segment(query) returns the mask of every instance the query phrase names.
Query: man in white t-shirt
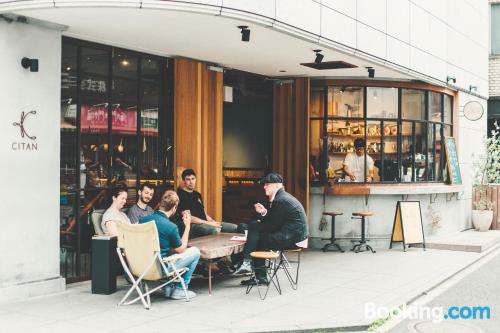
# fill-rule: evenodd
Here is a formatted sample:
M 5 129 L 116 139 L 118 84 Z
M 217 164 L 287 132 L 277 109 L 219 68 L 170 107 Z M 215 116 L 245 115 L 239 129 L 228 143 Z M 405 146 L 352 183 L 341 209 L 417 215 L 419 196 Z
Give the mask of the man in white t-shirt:
M 364 139 L 358 138 L 354 141 L 355 153 L 348 153 L 345 158 L 343 164 L 343 169 L 347 176 L 350 181 L 355 182 L 363 182 L 365 175 L 365 156 L 366 158 L 366 181 L 369 182 L 373 180 L 374 170 L 374 162 L 372 158 L 367 154 L 365 152 L 366 143 Z

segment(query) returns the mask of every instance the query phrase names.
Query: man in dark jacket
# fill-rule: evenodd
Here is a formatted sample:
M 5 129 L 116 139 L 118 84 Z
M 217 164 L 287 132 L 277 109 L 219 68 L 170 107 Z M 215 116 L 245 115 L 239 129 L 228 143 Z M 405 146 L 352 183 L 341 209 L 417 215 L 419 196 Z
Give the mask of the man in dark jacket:
M 276 250 L 294 248 L 296 244 L 306 239 L 308 236 L 305 211 L 301 203 L 284 189 L 282 176 L 276 173 L 270 173 L 263 178 L 264 190 L 269 201 L 265 206 L 260 203 L 255 204 L 255 210 L 261 216 L 258 220 L 250 222 L 248 226 L 248 235 L 244 250 L 244 261 L 234 274 L 245 274 L 251 272 L 250 253 L 259 250 Z M 265 280 L 265 272 L 260 272 L 259 280 Z M 253 282 L 250 280 L 246 280 L 241 283 L 246 284 Z M 257 261 L 254 265 L 261 266 Z

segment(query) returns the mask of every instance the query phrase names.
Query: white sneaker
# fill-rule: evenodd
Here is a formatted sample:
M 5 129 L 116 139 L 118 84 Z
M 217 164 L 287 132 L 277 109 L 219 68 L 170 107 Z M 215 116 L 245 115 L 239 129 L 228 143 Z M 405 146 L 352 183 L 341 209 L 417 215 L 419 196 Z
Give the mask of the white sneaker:
M 172 290 L 171 291 L 167 297 L 171 299 L 178 300 L 186 299 L 186 295 L 183 289 L 179 288 L 168 288 Z M 187 295 L 190 300 L 198 295 L 194 292 L 190 290 L 187 290 Z
M 233 274 L 234 275 L 247 275 L 252 273 L 252 268 L 250 262 L 250 261 L 245 260 L 240 266 Z

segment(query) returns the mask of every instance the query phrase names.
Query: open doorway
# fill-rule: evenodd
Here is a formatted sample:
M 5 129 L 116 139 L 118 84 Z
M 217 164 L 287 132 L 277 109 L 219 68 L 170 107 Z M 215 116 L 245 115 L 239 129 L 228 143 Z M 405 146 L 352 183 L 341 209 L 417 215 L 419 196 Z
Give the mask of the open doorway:
M 236 223 L 244 222 L 254 217 L 253 204 L 258 201 L 264 201 L 265 197 L 261 186 L 258 182 L 265 174 L 271 170 L 272 148 L 273 83 L 262 76 L 240 71 L 232 70 L 224 74 L 223 135 L 223 172 L 224 178 L 223 201 L 223 220 Z

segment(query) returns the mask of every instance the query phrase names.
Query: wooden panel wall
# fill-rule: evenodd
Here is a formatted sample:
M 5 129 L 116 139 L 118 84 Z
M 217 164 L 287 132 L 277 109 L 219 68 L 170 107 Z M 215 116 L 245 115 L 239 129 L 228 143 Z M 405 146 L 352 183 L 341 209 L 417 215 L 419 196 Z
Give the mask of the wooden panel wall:
M 220 221 L 222 214 L 222 185 L 223 181 L 222 170 L 222 137 L 223 133 L 222 114 L 223 96 L 222 98 L 223 73 L 209 71 L 207 65 L 196 61 L 185 59 L 175 59 L 174 86 L 174 133 L 175 141 L 174 164 L 177 176 L 176 185 L 180 185 L 181 179 L 180 175 L 185 168 L 193 168 L 197 174 L 197 190 L 202 194 L 207 212 L 213 218 Z
M 309 136 L 310 80 L 306 78 L 299 78 L 294 80 L 293 84 L 275 85 L 273 93 L 274 97 L 273 118 L 273 167 L 274 171 L 281 173 L 285 180 L 285 189 L 299 199 L 308 213 L 309 203 L 309 174 L 308 170 L 309 162 Z

